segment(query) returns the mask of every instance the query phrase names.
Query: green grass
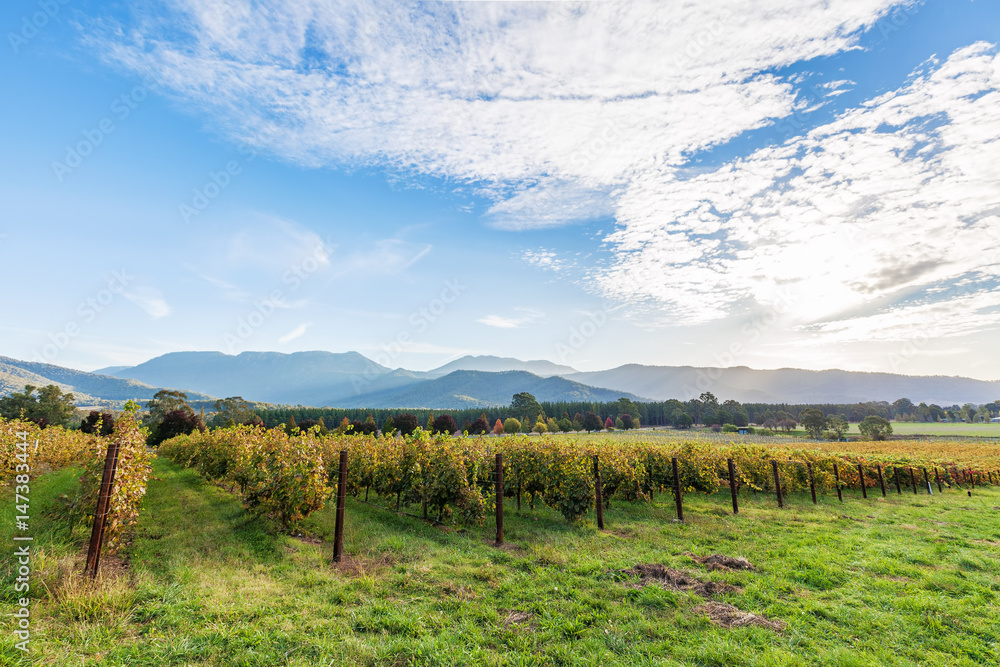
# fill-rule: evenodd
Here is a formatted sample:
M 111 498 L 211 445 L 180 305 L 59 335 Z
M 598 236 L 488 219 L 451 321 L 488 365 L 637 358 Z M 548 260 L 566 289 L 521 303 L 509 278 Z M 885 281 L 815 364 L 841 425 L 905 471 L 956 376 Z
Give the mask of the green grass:
M 81 557 L 85 531 L 78 526 L 71 537 L 57 511 L 39 513 L 32 532 L 46 553 L 39 574 L 50 588 L 35 587 L 32 661 L 21 661 L 9 633 L 0 640 L 0 664 L 87 665 L 978 665 L 1000 663 L 1000 524 L 997 520 L 1000 490 L 978 488 L 971 498 L 960 492 L 863 500 L 847 492 L 844 504 L 825 496 L 815 508 L 806 496 L 793 495 L 781 511 L 770 496 L 746 496 L 738 518 L 728 513 L 728 495 L 686 497 L 684 525 L 673 522 L 673 499 L 664 493 L 653 506 L 615 503 L 605 514 L 608 531 L 599 533 L 591 520 L 570 526 L 554 511 L 524 507 L 520 517 L 507 500 L 506 537 L 516 550 L 491 547 L 492 521 L 474 530 L 447 529 L 348 500 L 345 546 L 349 561 L 341 568 L 330 565 L 334 510 L 326 508 L 306 522 L 321 543 L 273 533 L 263 521 L 249 517 L 230 494 L 163 460 L 157 460 L 126 573 L 106 576 L 93 590 L 67 567 Z M 662 563 L 740 586 L 743 591 L 724 595 L 720 600 L 789 624 L 781 633 L 758 627 L 722 629 L 694 610 L 703 600 L 692 594 L 625 587 L 608 573 L 640 563 Z M 757 572 L 706 572 L 684 553 L 746 556 L 758 567 Z M 75 473 L 66 470 L 34 482 L 34 502 L 73 490 Z M 7 490 L 0 513 L 0 539 L 10 545 L 11 493 Z M 531 613 L 529 623 L 504 627 L 511 610 Z M 8 573 L 0 613 L 11 611 Z
M 898 435 L 964 436 L 969 436 L 993 438 L 1000 438 L 1000 423 L 931 423 L 909 422 L 892 422 L 893 434 Z

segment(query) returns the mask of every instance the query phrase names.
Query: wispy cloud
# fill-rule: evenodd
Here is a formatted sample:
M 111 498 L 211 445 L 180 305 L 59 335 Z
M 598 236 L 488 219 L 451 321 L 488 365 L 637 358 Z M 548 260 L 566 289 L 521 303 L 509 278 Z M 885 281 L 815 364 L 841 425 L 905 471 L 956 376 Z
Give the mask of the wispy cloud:
M 544 313 L 535 309 L 519 308 L 515 310 L 522 314 L 516 317 L 503 316 L 492 314 L 476 320 L 477 322 L 491 327 L 508 329 L 517 328 L 537 320 L 544 317 Z
M 287 343 L 303 336 L 311 325 L 311 322 L 301 324 L 291 331 L 279 338 L 278 341 L 281 344 Z
M 605 239 L 612 246 L 616 262 L 594 276 L 601 293 L 612 298 L 647 302 L 676 315 L 675 322 L 698 323 L 723 318 L 752 304 L 773 304 L 781 291 L 792 290 L 800 296 L 793 311 L 800 326 L 823 322 L 813 330 L 835 339 L 867 322 L 864 336 L 884 336 L 929 306 L 904 302 L 909 295 L 924 290 L 930 303 L 950 297 L 935 285 L 993 286 L 1000 275 L 1000 184 L 1000 60 L 995 46 L 980 44 L 959 50 L 944 62 L 931 62 L 902 88 L 875 99 L 784 145 L 767 147 L 715 170 L 683 181 L 669 166 L 634 179 L 619 201 L 616 213 L 620 228 Z M 963 318 L 950 331 L 956 335 L 994 322 L 991 317 Z
M 159 289 L 148 286 L 135 286 L 122 291 L 122 295 L 127 299 L 137 305 L 155 319 L 165 317 L 171 313 L 171 308 L 164 299 L 162 293 Z
M 264 0 L 244 5 L 221 0 L 173 1 L 161 15 L 150 9 L 126 29 L 107 21 L 97 24 L 91 41 L 110 62 L 153 78 L 195 108 L 210 110 L 219 128 L 237 140 L 305 166 L 374 164 L 405 174 L 417 172 L 477 184 L 495 200 L 490 216 L 497 226 L 515 229 L 548 226 L 612 214 L 618 190 L 657 165 L 681 163 L 693 152 L 718 144 L 792 113 L 798 101 L 795 86 L 770 74 L 777 68 L 856 47 L 858 34 L 907 0 L 804 0 L 795 3 L 724 1 L 705 3 L 493 3 L 459 2 L 417 4 L 405 11 L 389 0 L 338 2 Z
M 917 307 L 908 297 L 941 282 L 963 280 L 984 286 L 997 277 L 1000 217 L 1000 68 L 995 45 L 977 44 L 926 64 L 898 89 L 850 109 L 826 125 L 699 174 L 683 170 L 691 156 L 830 100 L 855 84 L 847 78 L 820 85 L 821 100 L 803 100 L 800 78 L 774 74 L 785 67 L 857 48 L 859 34 L 908 0 L 804 0 L 800 2 L 610 3 L 424 3 L 403 10 L 386 0 L 353 3 L 263 0 L 252 4 L 175 1 L 123 28 L 104 21 L 89 40 L 110 63 L 152 78 L 191 108 L 207 111 L 222 133 L 280 158 L 304 166 L 378 166 L 402 177 L 428 175 L 447 179 L 492 200 L 488 220 L 496 227 L 521 230 L 613 216 L 617 229 L 605 238 L 613 260 L 589 276 L 594 291 L 641 313 L 643 303 L 672 325 L 723 320 L 771 303 L 791 289 L 799 296 L 788 325 L 834 339 L 840 322 L 867 322 L 887 333 L 883 312 L 903 319 Z M 370 253 L 331 258 L 332 273 L 401 272 L 428 253 L 431 247 L 386 239 Z M 249 236 L 234 238 L 230 256 L 246 265 L 276 260 L 273 251 Z M 515 328 L 531 320 L 526 316 L 491 314 L 477 320 L 490 327 Z M 542 251 L 524 258 L 534 265 L 559 271 L 559 258 Z M 948 297 L 927 291 L 928 304 Z

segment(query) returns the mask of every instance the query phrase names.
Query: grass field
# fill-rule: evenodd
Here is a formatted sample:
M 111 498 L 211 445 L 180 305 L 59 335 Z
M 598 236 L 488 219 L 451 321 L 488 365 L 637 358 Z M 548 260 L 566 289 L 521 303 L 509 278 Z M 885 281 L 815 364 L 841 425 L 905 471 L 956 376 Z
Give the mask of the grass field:
M 344 564 L 330 565 L 334 512 L 330 506 L 309 519 L 312 539 L 276 534 L 263 521 L 249 517 L 229 493 L 164 460 L 158 460 L 127 567 L 113 560 L 94 588 L 77 576 L 86 532 L 77 526 L 71 535 L 53 499 L 77 484 L 73 469 L 51 474 L 33 484 L 33 534 L 43 553 L 35 555 L 32 657 L 22 658 L 9 632 L 0 641 L 1 664 L 78 665 L 978 665 L 1000 663 L 1000 534 L 998 489 L 881 498 L 823 497 L 815 508 L 807 497 L 794 495 L 782 511 L 769 496 L 746 496 L 738 518 L 729 514 L 728 496 L 686 496 L 685 524 L 674 523 L 672 497 L 661 494 L 654 505 L 614 504 L 606 513 L 607 532 L 598 532 L 591 520 L 570 526 L 552 509 L 508 510 L 505 529 L 509 549 L 491 547 L 492 521 L 478 529 L 456 531 L 348 500 Z M 786 624 L 784 631 L 754 626 L 727 629 L 713 624 L 703 609 L 706 600 L 693 593 L 635 584 L 612 573 L 642 563 L 663 563 L 703 579 L 739 587 L 714 599 Z M 754 571 L 708 572 L 685 553 L 745 556 L 757 567 Z M 12 492 L 4 489 L 0 540 L 11 543 Z M 12 610 L 11 573 L 5 572 L 2 614 Z
M 919 435 L 952 437 L 956 436 L 971 437 L 1000 438 L 1000 423 L 931 423 L 909 422 L 893 422 L 892 426 L 894 435 Z

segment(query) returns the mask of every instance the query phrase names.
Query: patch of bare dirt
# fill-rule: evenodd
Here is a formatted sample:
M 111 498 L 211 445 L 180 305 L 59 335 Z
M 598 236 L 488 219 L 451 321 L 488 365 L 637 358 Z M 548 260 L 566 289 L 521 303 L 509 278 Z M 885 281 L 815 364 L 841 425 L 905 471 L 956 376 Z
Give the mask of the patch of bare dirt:
M 532 620 L 534 615 L 530 612 L 515 610 L 510 610 L 502 624 L 505 629 L 510 629 L 513 625 L 516 629 L 527 628 L 532 629 L 536 626 Z
M 458 599 L 465 601 L 470 601 L 476 599 L 478 596 L 473 588 L 463 585 L 456 585 L 449 583 L 443 586 L 441 590 L 444 597 Z
M 626 585 L 636 588 L 653 585 L 669 590 L 684 591 L 691 591 L 706 598 L 715 595 L 730 592 L 740 592 L 739 588 L 725 583 L 710 581 L 705 581 L 681 571 L 658 564 L 639 564 L 631 568 L 614 571 L 615 575 L 622 579 L 627 579 Z
M 370 576 L 375 574 L 394 565 L 398 562 L 398 558 L 390 554 L 382 554 L 375 557 L 353 556 L 346 554 L 342 554 L 340 562 L 334 563 L 335 569 L 349 576 L 354 577 Z
M 1000 547 L 1000 540 L 974 540 L 974 542 L 991 546 L 996 547 Z
M 494 540 L 487 540 L 487 544 L 503 551 L 517 555 L 521 555 L 525 554 L 525 550 L 521 547 L 511 543 L 505 542 L 498 546 Z
M 736 628 L 754 625 L 764 627 L 779 632 L 784 630 L 788 625 L 782 620 L 769 620 L 764 616 L 741 610 L 732 605 L 715 602 L 708 602 L 694 608 L 694 611 L 708 615 L 713 624 L 726 628 Z
M 697 556 L 691 553 L 685 553 L 687 555 L 710 571 L 720 570 L 723 571 L 746 570 L 754 571 L 755 569 L 748 559 L 741 557 L 732 557 L 720 554 L 713 554 L 706 556 Z

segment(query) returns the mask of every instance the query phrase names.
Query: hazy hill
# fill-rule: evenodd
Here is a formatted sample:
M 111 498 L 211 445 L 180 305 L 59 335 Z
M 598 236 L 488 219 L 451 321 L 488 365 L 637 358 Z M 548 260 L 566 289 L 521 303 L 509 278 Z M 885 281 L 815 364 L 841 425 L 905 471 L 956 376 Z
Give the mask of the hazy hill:
M 433 377 L 441 377 L 457 370 L 466 370 L 496 372 L 519 370 L 517 371 L 525 371 L 541 377 L 547 377 L 556 375 L 563 376 L 578 372 L 569 366 L 559 365 L 546 360 L 523 361 L 513 358 L 484 355 L 479 356 L 467 355 L 428 372 L 427 375 Z
M 395 371 L 380 365 L 356 352 L 337 353 L 312 351 L 287 354 L 276 352 L 244 352 L 235 356 L 217 352 L 179 352 L 162 355 L 136 366 L 117 370 L 113 374 L 118 377 L 135 379 L 153 385 L 194 390 L 220 397 L 241 396 L 248 400 L 277 403 L 321 406 L 337 404 L 340 399 L 379 389 L 386 389 L 419 381 L 423 375 L 403 370 Z
M 542 377 L 523 371 L 488 372 L 458 370 L 440 378 L 424 381 L 404 387 L 360 395 L 336 407 L 412 408 L 450 409 L 509 405 L 514 394 L 525 391 L 531 393 L 540 401 L 584 401 L 605 402 L 614 401 L 623 396 L 636 400 L 644 400 L 631 394 L 589 386 L 559 377 Z
M 4 395 L 21 390 L 28 384 L 39 387 L 54 383 L 67 392 L 74 393 L 78 405 L 93 405 L 137 399 L 142 400 L 151 398 L 161 388 L 130 379 L 125 379 L 70 369 L 54 365 L 35 362 L 28 362 L 0 356 L 0 394 Z M 203 400 L 213 398 L 207 394 L 191 393 L 188 397 L 193 400 Z
M 693 398 L 707 389 L 721 399 L 735 399 L 742 402 L 847 403 L 869 400 L 892 401 L 901 397 L 943 405 L 988 402 L 1000 398 L 1000 383 L 946 376 L 914 376 L 834 370 L 816 371 L 796 369 L 758 370 L 742 367 L 724 369 L 683 366 L 650 366 L 631 364 L 603 371 L 581 372 L 546 361 L 529 361 L 491 356 L 466 356 L 427 373 L 386 368 L 356 352 L 336 353 L 316 351 L 287 354 L 275 352 L 245 352 L 236 356 L 215 352 L 182 352 L 166 354 L 134 367 L 105 369 L 116 377 L 136 380 L 148 386 L 174 388 L 222 397 L 239 395 L 250 401 L 340 407 L 416 407 L 445 408 L 507 404 L 514 393 L 528 390 L 541 400 L 615 400 L 624 394 L 657 400 Z M 99 382 L 92 393 L 81 376 L 103 377 L 46 365 L 17 362 L 21 373 L 41 373 L 35 367 L 46 366 L 45 372 L 59 375 L 58 382 L 98 397 L 108 392 Z M 17 382 L 40 383 L 18 377 Z
M 696 398 L 702 391 L 710 391 L 721 399 L 734 399 L 741 402 L 836 403 L 850 403 L 871 400 L 893 401 L 905 396 L 915 402 L 937 403 L 943 405 L 990 402 L 1000 397 L 1000 383 L 950 376 L 910 376 L 886 373 L 873 373 L 836 370 L 817 371 L 794 369 L 758 370 L 742 367 L 724 369 L 691 367 L 649 366 L 631 364 L 604 371 L 574 373 L 565 377 L 581 382 L 619 389 L 659 400 Z

